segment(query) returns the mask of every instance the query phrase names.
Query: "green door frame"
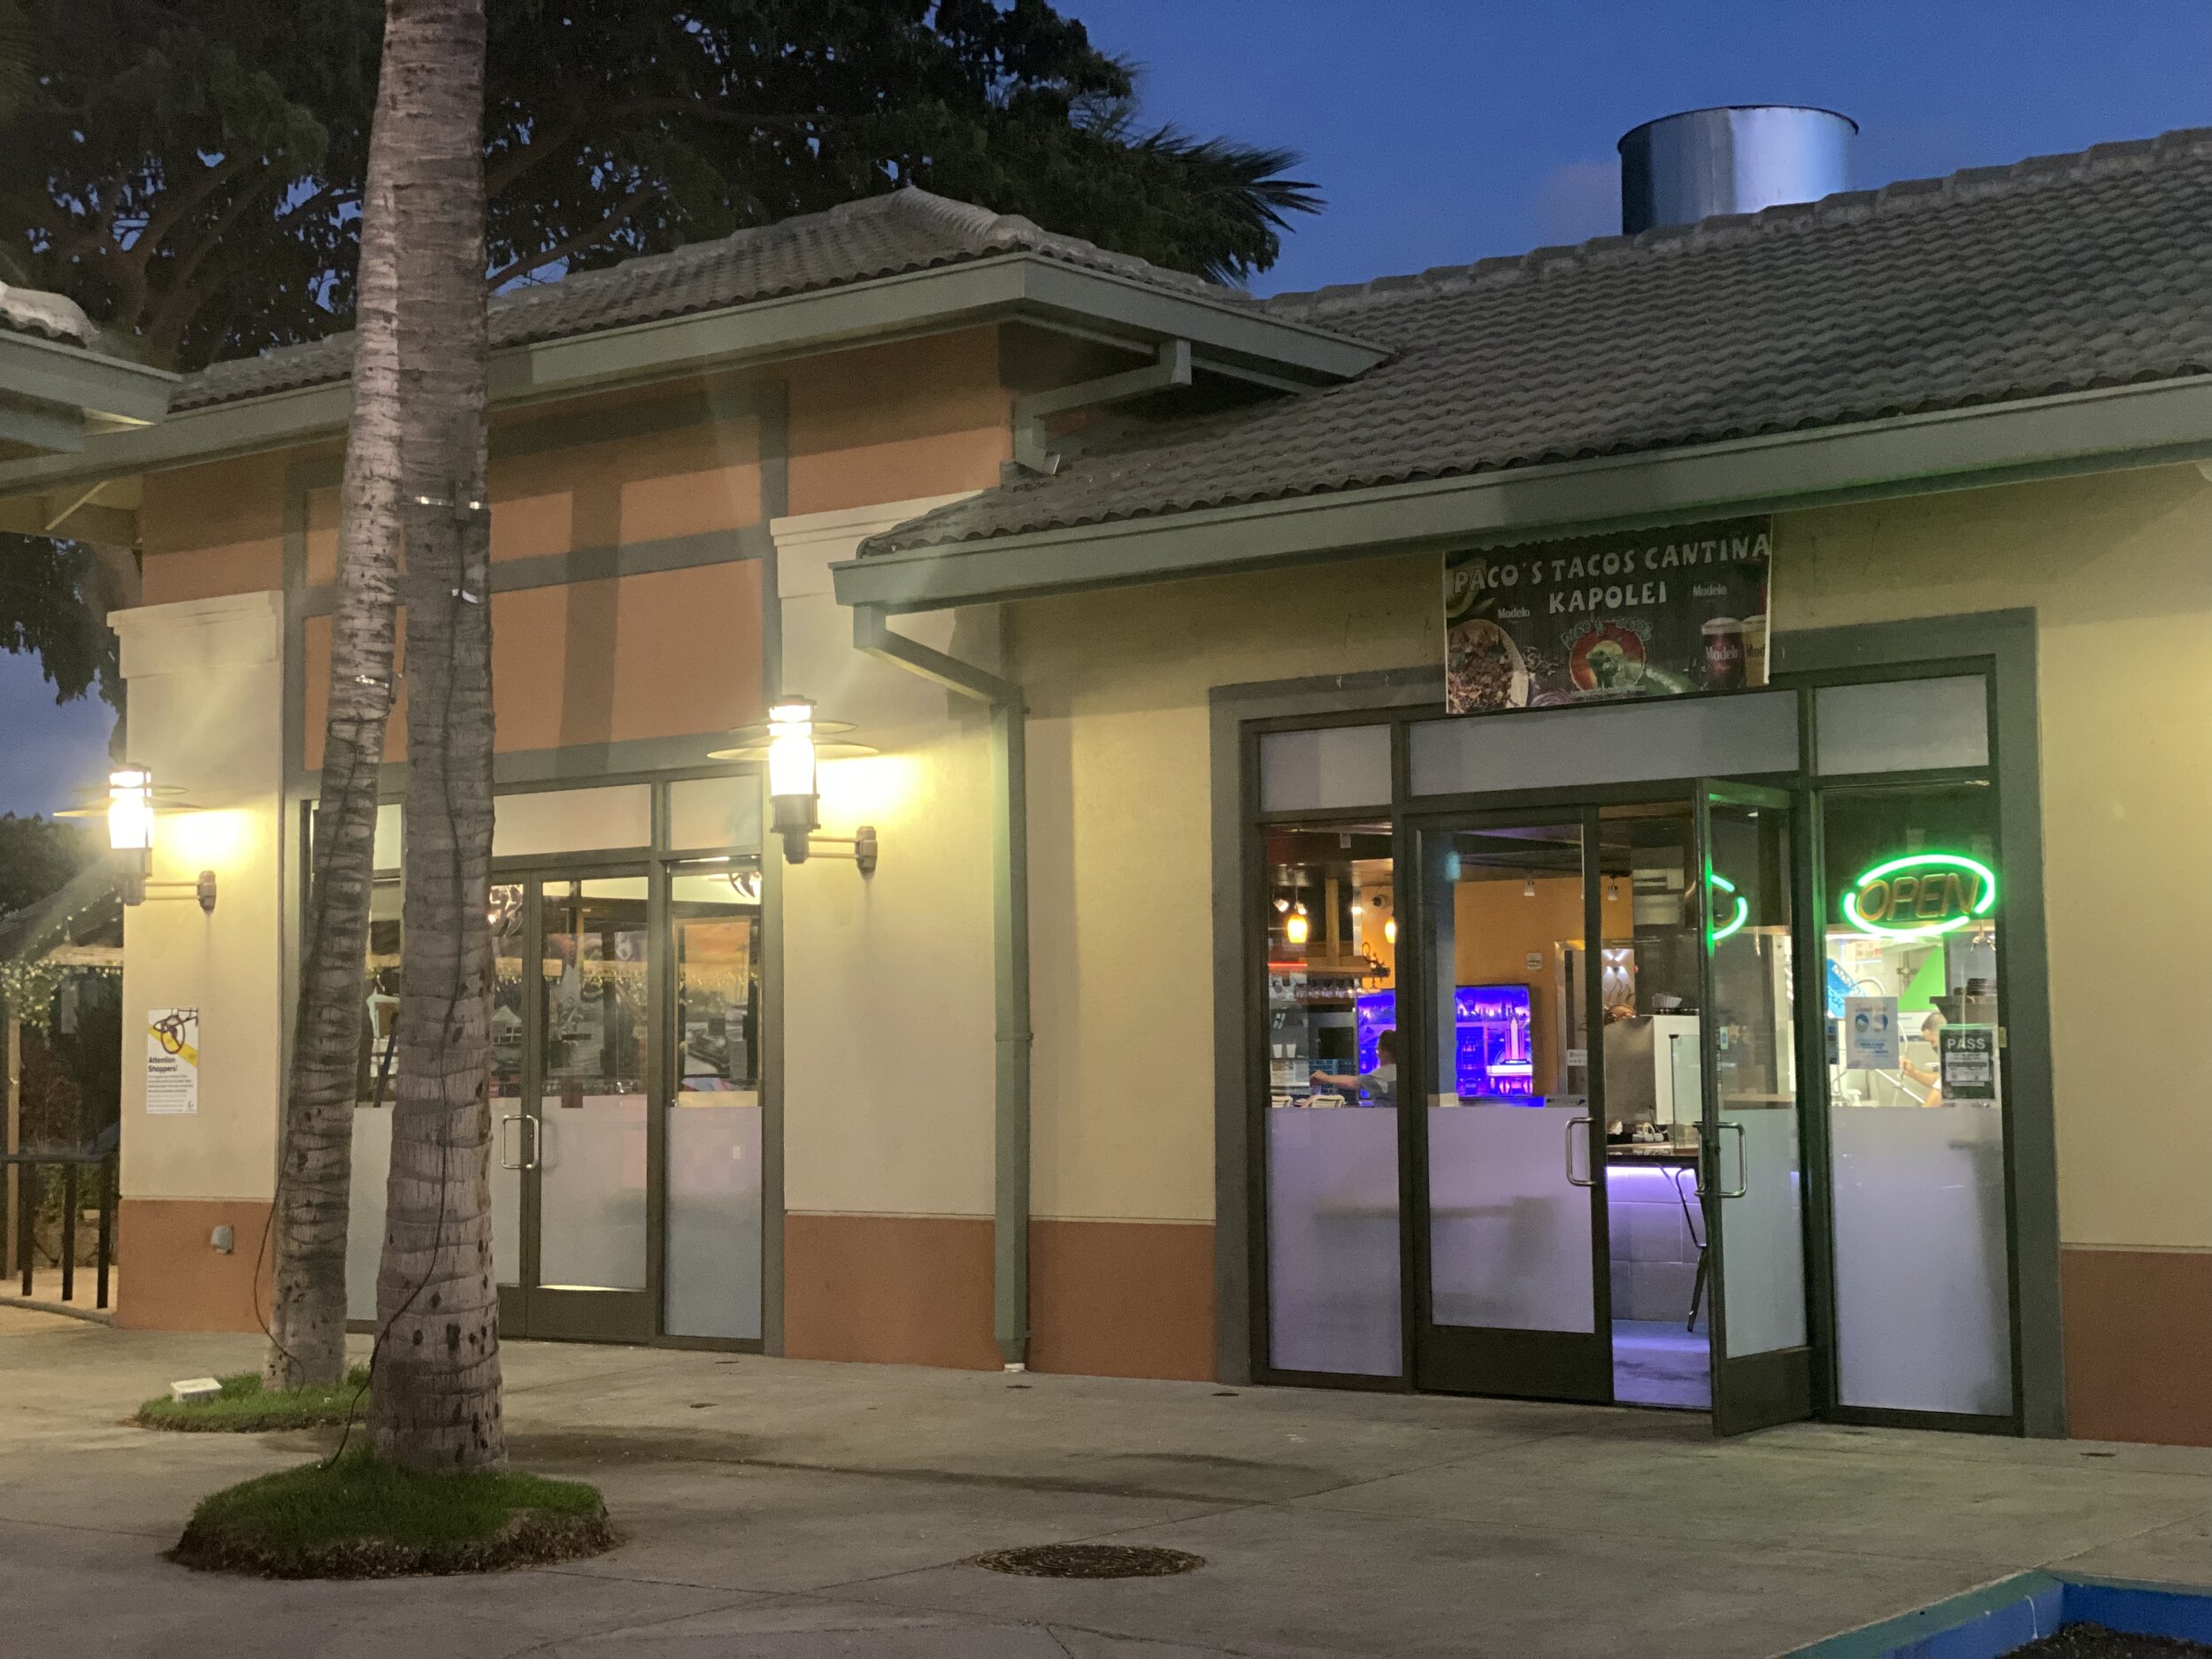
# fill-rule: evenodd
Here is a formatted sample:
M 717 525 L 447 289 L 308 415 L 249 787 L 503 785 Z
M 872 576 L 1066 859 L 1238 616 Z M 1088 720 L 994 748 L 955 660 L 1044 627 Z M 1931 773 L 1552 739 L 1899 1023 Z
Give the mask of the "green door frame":
M 1694 835 L 1700 880 L 1701 1124 L 1699 1175 L 1709 1260 L 1709 1294 L 1712 1427 L 1717 1436 L 1731 1436 L 1815 1415 L 1814 1346 L 1824 1334 L 1814 1318 L 1812 1285 L 1822 1265 L 1812 1251 L 1807 1205 L 1800 1202 L 1801 1280 L 1807 1340 L 1803 1346 L 1731 1359 L 1726 1341 L 1727 1205 L 1732 1194 L 1724 1183 L 1717 1008 L 1709 878 L 1714 874 L 1711 812 L 1714 805 L 1754 807 L 1790 815 L 1784 846 L 1788 860 L 1794 1018 L 1788 1038 L 1798 1057 L 1796 1097 L 1790 1109 L 1799 1118 L 1797 1178 L 1801 1194 L 1829 1185 L 1826 1164 L 1813 1163 L 1814 1148 L 1806 1133 L 1808 1076 L 1802 1064 L 1806 1028 L 1819 1003 L 1809 999 L 1799 825 L 1809 810 L 1804 792 L 1705 779 L 1693 785 Z M 1745 1157 L 1741 1130 L 1738 1133 L 1739 1157 Z
M 536 964 L 542 964 L 546 933 L 546 886 L 561 881 L 615 878 L 647 879 L 647 959 L 650 964 L 655 882 L 650 866 L 642 860 L 612 864 L 580 859 L 534 862 L 527 872 L 501 871 L 502 878 L 524 885 L 524 972 L 521 1109 L 530 1130 L 521 1182 L 522 1263 L 517 1285 L 500 1286 L 502 1333 L 525 1338 L 643 1342 L 653 1339 L 659 1328 L 661 1264 L 654 1246 L 655 1170 L 648 1170 L 648 1228 L 641 1245 L 646 1285 L 639 1291 L 545 1287 L 541 1285 L 544 1211 L 541 1154 L 543 1143 L 545 1025 L 547 1000 Z M 649 989 L 644 1072 L 647 1115 L 644 1125 L 649 1166 L 657 1162 L 653 1153 L 657 1104 L 662 1097 L 657 1061 L 664 1048 L 653 1016 L 664 990 L 655 985 Z
M 1428 848 L 1431 839 L 1460 831 L 1516 827 L 1574 827 L 1579 842 L 1584 940 L 1579 987 L 1585 1034 L 1601 1030 L 1601 887 L 1596 857 L 1598 807 L 1591 803 L 1575 808 L 1470 812 L 1409 812 L 1401 815 L 1416 857 L 1398 872 L 1398 914 L 1419 918 L 1412 928 L 1401 927 L 1398 984 L 1402 1066 L 1412 1085 L 1399 1094 L 1402 1181 L 1410 1244 L 1403 1259 L 1413 1385 L 1423 1390 L 1602 1403 L 1613 1402 L 1609 1212 L 1607 1204 L 1602 1064 L 1586 1065 L 1589 1090 L 1583 1122 L 1592 1254 L 1592 1326 L 1588 1333 L 1440 1325 L 1433 1320 L 1427 1099 L 1443 1091 L 1434 1072 L 1443 1051 L 1434 1011 L 1444 1005 L 1430 921 L 1432 902 Z

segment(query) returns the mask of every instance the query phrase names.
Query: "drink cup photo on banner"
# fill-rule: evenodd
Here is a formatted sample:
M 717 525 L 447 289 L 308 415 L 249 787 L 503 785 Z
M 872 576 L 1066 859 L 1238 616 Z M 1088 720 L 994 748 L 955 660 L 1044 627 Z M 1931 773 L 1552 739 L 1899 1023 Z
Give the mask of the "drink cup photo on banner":
M 1444 566 L 1448 712 L 1468 714 L 1745 688 L 1766 684 L 1768 571 L 1771 550 L 1771 520 L 1755 518 L 1448 554 Z

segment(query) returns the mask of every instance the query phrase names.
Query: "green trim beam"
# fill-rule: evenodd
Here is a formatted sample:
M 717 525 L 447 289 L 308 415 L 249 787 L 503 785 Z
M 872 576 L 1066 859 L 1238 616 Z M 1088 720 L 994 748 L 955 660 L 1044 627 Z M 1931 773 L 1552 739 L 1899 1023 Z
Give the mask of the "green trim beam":
M 980 260 L 585 335 L 503 349 L 493 355 L 490 388 L 493 407 L 514 407 L 609 388 L 756 365 L 872 343 L 1018 320 L 1108 333 L 1148 357 L 1166 339 L 1188 339 L 1200 371 L 1277 383 L 1326 384 L 1362 373 L 1388 355 L 1378 347 L 1270 314 L 1251 303 L 1177 291 L 1017 251 Z M 81 454 L 0 463 L 0 497 L 42 491 L 72 480 L 111 477 L 291 446 L 342 434 L 351 406 L 350 383 L 339 381 L 179 412 L 149 428 L 92 438 Z
M 895 614 L 1332 559 L 1397 555 L 1692 520 L 1718 512 L 1778 511 L 2212 457 L 2212 375 L 2180 380 L 1904 417 L 1652 453 L 1556 464 L 989 538 L 847 561 L 832 567 L 838 601 Z

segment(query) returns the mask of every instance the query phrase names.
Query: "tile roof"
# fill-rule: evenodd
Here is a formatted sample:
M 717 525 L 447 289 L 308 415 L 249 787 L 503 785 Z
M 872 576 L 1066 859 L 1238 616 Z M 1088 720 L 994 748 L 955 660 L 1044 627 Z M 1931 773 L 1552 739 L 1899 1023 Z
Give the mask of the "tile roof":
M 910 187 L 656 255 L 501 294 L 490 302 L 490 334 L 494 349 L 573 336 L 1023 251 L 1078 266 L 1119 274 L 1169 290 L 1260 309 L 1249 295 L 1043 230 L 1025 217 L 1003 215 Z M 349 333 L 214 365 L 185 379 L 171 405 L 180 411 L 342 380 L 350 373 L 354 336 Z
M 78 303 L 65 296 L 0 282 L 0 331 L 27 334 L 88 347 L 96 342 L 96 330 Z
M 871 540 L 872 554 L 1836 424 L 2212 371 L 2212 127 L 1783 207 L 1266 301 L 1267 311 L 1388 345 L 1394 356 L 1356 380 L 1231 411 L 1160 421 L 1105 421 L 1064 444 L 1063 469 L 951 505 Z

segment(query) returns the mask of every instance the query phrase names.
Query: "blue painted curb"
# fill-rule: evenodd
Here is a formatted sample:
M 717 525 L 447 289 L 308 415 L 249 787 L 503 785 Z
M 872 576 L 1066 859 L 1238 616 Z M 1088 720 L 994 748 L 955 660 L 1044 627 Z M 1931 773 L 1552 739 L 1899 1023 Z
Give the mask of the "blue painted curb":
M 2198 1586 L 2055 1575 L 2035 1571 L 1795 1650 L 1784 1659 L 1995 1659 L 2069 1623 L 2091 1622 L 2121 1632 L 2212 1642 L 2212 1590 Z

